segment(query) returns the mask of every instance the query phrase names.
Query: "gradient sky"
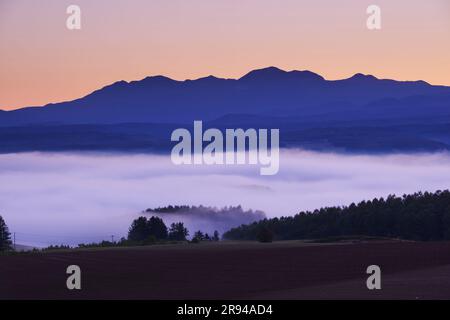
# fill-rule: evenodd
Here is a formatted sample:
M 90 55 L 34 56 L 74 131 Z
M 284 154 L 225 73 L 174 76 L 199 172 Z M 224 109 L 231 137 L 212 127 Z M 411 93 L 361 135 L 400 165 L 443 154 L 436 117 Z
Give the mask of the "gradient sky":
M 151 75 L 163 74 L 175 79 L 196 78 L 212 74 L 221 77 L 236 78 L 253 69 L 274 65 L 283 69 L 307 69 L 318 73 L 329 79 L 346 78 L 358 72 L 372 74 L 378 77 L 405 80 L 422 79 L 433 84 L 450 85 L 450 1 L 445 0 L 246 0 L 144 0 L 0 0 L 0 108 L 4 110 L 75 99 L 117 80 L 135 80 Z M 366 7 L 371 4 L 380 5 L 382 12 L 382 30 L 372 32 L 366 28 Z M 66 7 L 71 4 L 80 5 L 82 12 L 82 30 L 71 31 L 66 28 Z

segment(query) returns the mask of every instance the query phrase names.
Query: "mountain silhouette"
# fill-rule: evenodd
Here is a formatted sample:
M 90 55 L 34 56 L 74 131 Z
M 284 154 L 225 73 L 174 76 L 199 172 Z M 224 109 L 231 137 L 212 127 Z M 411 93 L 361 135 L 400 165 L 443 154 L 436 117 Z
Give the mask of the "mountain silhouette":
M 9 126 L 35 124 L 106 124 L 131 122 L 148 123 L 191 123 L 194 119 L 208 121 L 230 114 L 240 113 L 267 116 L 307 118 L 313 116 L 321 115 L 326 120 L 335 120 L 345 115 L 350 120 L 354 118 L 358 119 L 365 116 L 384 118 L 392 117 L 397 118 L 405 111 L 405 98 L 409 97 L 415 116 L 430 115 L 437 110 L 440 116 L 444 110 L 450 115 L 450 87 L 431 85 L 423 81 L 406 81 L 382 80 L 370 75 L 356 74 L 348 79 L 338 80 L 326 80 L 321 76 L 309 71 L 285 71 L 272 67 L 252 71 L 238 79 L 223 79 L 210 76 L 194 80 L 177 81 L 163 76 L 147 77 L 139 81 L 119 81 L 95 91 L 82 98 L 71 101 L 46 105 L 41 107 L 30 107 L 0 113 L 0 126 Z
M 174 128 L 192 126 L 193 120 L 204 120 L 204 127 L 229 128 L 280 128 L 281 146 L 324 150 L 376 152 L 450 150 L 450 87 L 430 85 L 424 81 L 401 81 L 382 79 L 359 73 L 343 80 L 327 80 L 312 71 L 284 71 L 275 67 L 251 71 L 238 79 L 225 79 L 209 76 L 193 80 L 177 81 L 164 76 L 151 76 L 138 81 L 119 81 L 104 87 L 76 100 L 8 111 L 0 111 L 0 152 L 9 152 L 39 150 L 122 150 L 165 151 L 171 149 L 170 134 Z

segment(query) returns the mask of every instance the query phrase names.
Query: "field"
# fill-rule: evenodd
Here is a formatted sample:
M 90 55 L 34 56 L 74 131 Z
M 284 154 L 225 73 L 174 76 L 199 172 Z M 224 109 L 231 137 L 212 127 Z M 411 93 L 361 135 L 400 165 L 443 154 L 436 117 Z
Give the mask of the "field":
M 316 244 L 297 241 L 276 242 L 267 244 L 247 242 L 223 242 L 218 243 L 164 245 L 144 247 L 78 250 L 8 256 L 0 256 L 0 299 L 229 299 L 328 299 L 332 298 L 381 299 L 450 299 L 450 242 L 432 242 L 372 241 L 353 243 L 328 243 Z M 66 267 L 73 264 L 80 265 L 82 273 L 82 289 L 70 291 L 66 287 Z M 382 290 L 368 290 L 366 286 L 366 267 L 373 264 L 380 265 L 382 273 Z

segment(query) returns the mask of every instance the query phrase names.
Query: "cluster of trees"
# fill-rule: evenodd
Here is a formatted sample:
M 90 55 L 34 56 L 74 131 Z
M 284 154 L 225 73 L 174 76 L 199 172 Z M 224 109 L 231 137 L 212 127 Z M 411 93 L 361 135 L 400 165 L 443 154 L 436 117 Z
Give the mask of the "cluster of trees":
M 7 225 L 1 215 L 0 217 L 0 252 L 7 251 L 11 250 L 12 248 L 11 236 Z
M 219 241 L 220 239 L 219 233 L 216 229 L 211 237 L 208 233 L 203 233 L 203 232 L 199 230 L 200 231 L 195 232 L 193 238 L 192 237 L 192 242 L 209 241 Z
M 161 213 L 173 213 L 182 211 L 186 211 L 190 210 L 190 206 L 184 205 L 179 206 L 175 205 L 176 206 L 168 205 L 170 206 L 154 208 L 154 209 L 149 208 L 144 211 L 148 213 L 150 212 Z
M 257 210 L 244 210 L 241 205 L 235 206 L 226 206 L 222 208 L 212 207 L 200 205 L 199 206 L 177 205 L 174 206 L 170 205 L 165 207 L 151 208 L 146 209 L 143 213 L 167 214 L 172 213 L 186 213 L 207 216 L 213 215 L 217 217 L 224 217 L 232 215 L 238 215 L 242 217 L 254 218 L 256 220 L 265 218 L 264 212 Z
M 182 222 L 174 223 L 171 224 L 170 229 L 168 229 L 161 218 L 153 216 L 151 218 L 147 218 L 142 216 L 133 221 L 129 229 L 128 236 L 128 241 L 139 242 L 143 242 L 147 241 L 151 242 L 165 240 L 181 241 L 185 241 L 189 233 L 187 229 Z
M 140 243 L 146 244 L 151 243 L 165 241 L 186 241 L 189 234 L 189 232 L 182 222 L 172 223 L 168 229 L 161 218 L 153 216 L 149 218 L 141 216 L 133 221 L 129 229 L 128 235 L 128 239 L 124 239 L 120 240 L 126 244 L 127 241 L 133 244 Z M 199 230 L 194 234 L 192 239 L 194 242 L 207 241 L 219 241 L 220 237 L 218 231 L 215 231 L 213 235 L 211 236 Z
M 255 240 L 260 238 L 263 230 L 270 230 L 273 234 L 274 238 L 280 240 L 303 239 L 313 239 L 342 236 L 358 235 L 397 238 L 426 241 L 450 240 L 450 192 L 446 190 L 433 193 L 426 192 L 398 197 L 391 195 L 385 199 L 381 198 L 362 202 L 343 207 L 327 207 L 313 211 L 301 212 L 294 216 L 268 219 L 234 228 L 224 233 L 223 238 L 234 240 Z

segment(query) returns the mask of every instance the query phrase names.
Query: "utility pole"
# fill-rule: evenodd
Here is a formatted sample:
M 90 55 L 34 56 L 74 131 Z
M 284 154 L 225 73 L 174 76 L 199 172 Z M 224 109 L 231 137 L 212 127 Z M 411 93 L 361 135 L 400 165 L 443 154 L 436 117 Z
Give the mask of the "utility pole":
M 13 235 L 13 246 L 15 250 L 16 248 L 16 232 L 14 232 Z
M 112 241 L 110 242 L 114 243 L 114 235 L 111 235 L 111 239 Z

